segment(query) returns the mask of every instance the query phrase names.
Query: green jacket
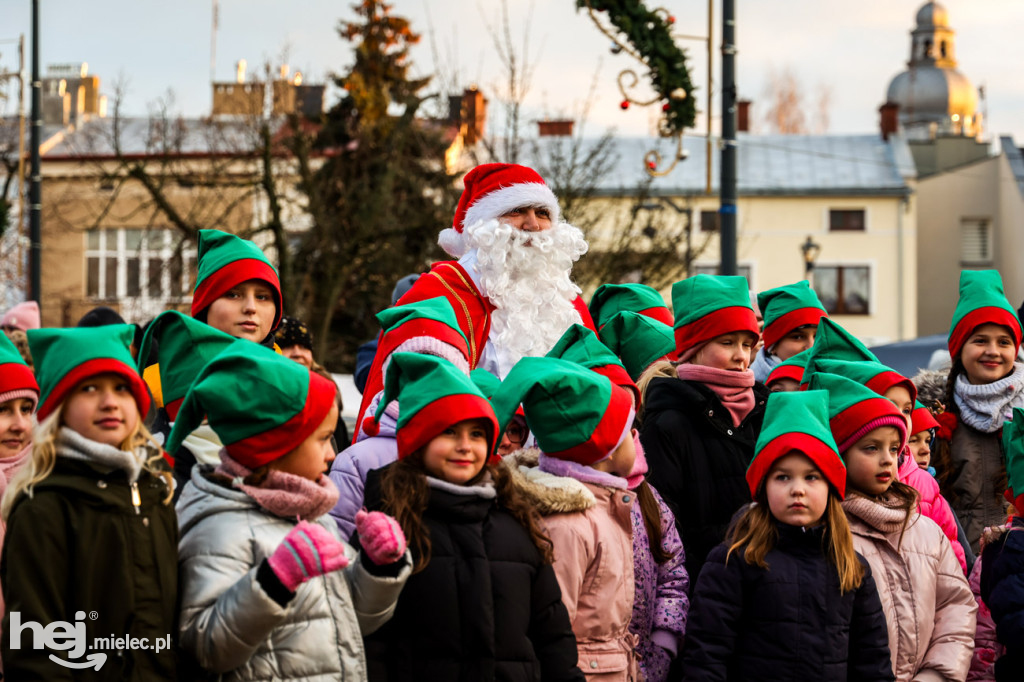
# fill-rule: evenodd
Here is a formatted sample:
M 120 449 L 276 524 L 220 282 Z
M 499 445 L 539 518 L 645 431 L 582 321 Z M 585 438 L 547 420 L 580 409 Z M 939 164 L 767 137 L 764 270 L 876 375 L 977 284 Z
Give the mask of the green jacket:
M 22 494 L 10 513 L 0 569 L 7 610 L 3 617 L 2 660 L 7 680 L 174 680 L 176 667 L 178 527 L 173 506 L 162 503 L 168 492 L 163 480 L 145 471 L 138 477 L 136 505 L 133 501 L 133 489 L 125 472 L 59 456 L 51 475 L 35 486 L 33 498 Z M 69 622 L 75 629 L 57 636 L 75 641 L 75 648 L 70 651 L 35 650 L 29 620 L 45 626 L 56 621 Z M 50 660 L 50 654 L 81 666 L 92 656 L 107 655 L 99 669 L 66 668 Z M 149 649 L 116 647 L 116 643 L 95 642 L 94 638 L 126 638 L 147 638 Z M 21 625 L 19 650 L 12 647 L 11 613 L 18 612 Z M 159 653 L 154 650 L 158 637 L 172 645 Z M 84 651 L 76 651 L 79 638 L 84 642 Z

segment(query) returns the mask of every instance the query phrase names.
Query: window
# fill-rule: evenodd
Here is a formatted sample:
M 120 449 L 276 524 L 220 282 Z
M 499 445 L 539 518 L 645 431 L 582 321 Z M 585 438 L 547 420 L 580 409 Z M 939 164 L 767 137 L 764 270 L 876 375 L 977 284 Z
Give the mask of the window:
M 86 293 L 89 298 L 103 300 L 136 299 L 144 303 L 162 304 L 180 301 L 191 293 L 197 251 L 172 229 L 101 229 L 86 232 Z
M 829 227 L 830 231 L 865 231 L 865 209 L 829 209 Z
M 990 265 L 993 259 L 993 255 L 990 220 L 984 218 L 961 219 L 961 264 L 966 266 L 975 265 Z
M 701 232 L 718 232 L 720 227 L 720 216 L 717 210 L 700 210 L 700 228 Z
M 831 314 L 862 315 L 870 315 L 870 266 L 816 266 L 813 273 L 814 288 L 825 309 Z
M 694 264 L 691 268 L 691 276 L 699 274 L 719 275 L 719 267 L 717 264 L 711 265 L 702 265 Z M 749 284 L 751 281 L 752 269 L 750 265 L 737 265 L 737 274 L 746 278 Z

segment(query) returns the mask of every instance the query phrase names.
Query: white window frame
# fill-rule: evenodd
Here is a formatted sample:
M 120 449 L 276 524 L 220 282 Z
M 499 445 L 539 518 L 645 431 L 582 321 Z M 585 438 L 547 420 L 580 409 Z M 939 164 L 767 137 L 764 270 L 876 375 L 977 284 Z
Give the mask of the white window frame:
M 85 247 L 85 276 L 83 283 L 85 298 L 98 301 L 115 301 L 165 305 L 180 303 L 190 299 L 189 293 L 178 294 L 172 293 L 170 267 L 164 267 L 161 274 L 160 295 L 155 297 L 149 295 L 149 260 L 158 260 L 165 265 L 169 262 L 174 252 L 174 238 L 178 233 L 172 228 L 135 229 L 131 228 L 101 228 L 84 233 Z M 191 284 L 190 277 L 196 267 L 197 251 L 193 246 L 187 246 L 181 250 L 183 265 L 178 290 L 187 293 Z M 128 256 L 135 256 L 139 262 L 139 296 L 128 296 Z M 96 257 L 99 264 L 96 296 L 89 295 L 89 260 Z M 106 290 L 107 261 L 112 257 L 116 259 L 116 291 L 110 292 Z M 129 254 L 126 244 L 128 232 L 142 232 L 143 236 L 139 250 Z M 98 248 L 90 250 L 88 242 L 90 233 L 98 233 Z M 155 237 L 161 242 L 155 249 L 150 245 Z

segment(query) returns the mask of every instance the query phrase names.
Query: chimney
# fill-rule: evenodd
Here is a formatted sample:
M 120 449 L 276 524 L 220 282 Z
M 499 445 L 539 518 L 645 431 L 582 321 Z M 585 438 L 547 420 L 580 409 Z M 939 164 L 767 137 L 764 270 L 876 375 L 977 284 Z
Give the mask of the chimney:
M 752 103 L 751 100 L 746 100 L 737 100 L 737 132 L 749 132 L 750 128 L 750 108 Z
M 240 59 L 236 64 L 236 82 L 240 84 L 245 82 L 245 76 L 246 68 L 247 64 L 245 59 Z
M 538 133 L 540 137 L 570 137 L 572 134 L 574 121 L 570 119 L 560 119 L 558 120 L 548 120 L 538 121 Z
M 879 108 L 880 116 L 880 124 L 882 139 L 887 141 L 891 135 L 895 134 L 898 130 L 899 124 L 898 118 L 899 108 L 899 104 L 892 102 L 887 102 Z
M 487 100 L 474 85 L 464 91 L 461 104 L 461 126 L 465 145 L 472 146 L 482 139 L 485 133 Z

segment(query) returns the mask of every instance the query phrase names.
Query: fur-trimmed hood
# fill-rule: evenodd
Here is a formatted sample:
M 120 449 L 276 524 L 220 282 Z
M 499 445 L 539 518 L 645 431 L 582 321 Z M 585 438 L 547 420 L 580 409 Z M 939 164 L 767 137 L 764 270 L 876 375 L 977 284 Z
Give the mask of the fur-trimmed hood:
M 510 472 L 513 483 L 542 516 L 559 513 L 582 512 L 596 505 L 596 498 L 586 485 L 576 479 L 552 474 L 539 470 L 539 459 L 541 452 L 539 448 L 526 448 L 509 454 L 503 458 L 501 464 Z
M 936 402 L 942 403 L 944 399 L 949 369 L 937 370 L 922 369 L 911 379 L 918 390 L 918 398 L 923 405 L 931 409 Z

